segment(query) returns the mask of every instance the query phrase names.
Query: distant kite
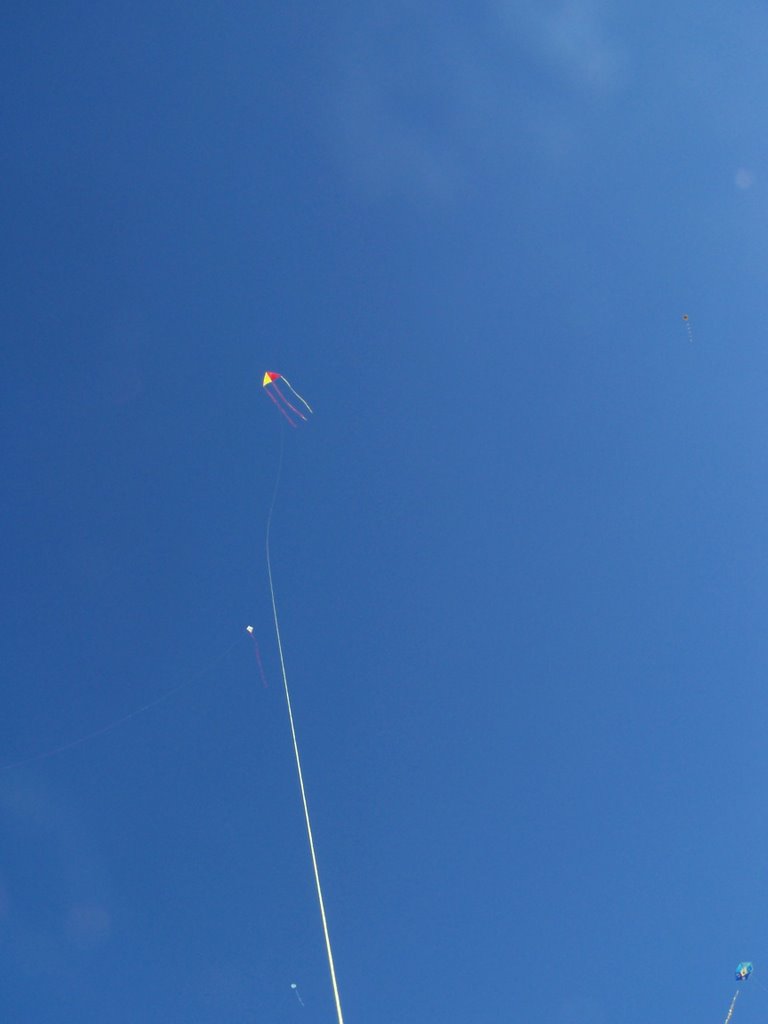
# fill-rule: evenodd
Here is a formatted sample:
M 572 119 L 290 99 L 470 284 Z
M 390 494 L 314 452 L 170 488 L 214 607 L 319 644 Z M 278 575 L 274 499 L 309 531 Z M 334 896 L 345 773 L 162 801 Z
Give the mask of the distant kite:
M 737 966 L 735 972 L 735 977 L 738 982 L 744 982 L 748 980 L 753 971 L 753 966 L 752 962 L 740 962 Z M 737 988 L 732 999 L 724 1024 L 729 1024 L 733 1015 L 740 988 Z
M 738 964 L 735 973 L 736 981 L 747 981 L 753 970 L 753 964 L 750 962 L 742 962 Z
M 278 385 L 277 381 L 282 380 L 296 398 L 310 414 L 314 412 L 302 396 L 298 394 L 287 379 L 279 373 L 267 371 L 264 375 L 263 386 L 267 394 L 290 424 L 292 426 L 297 426 L 292 417 L 291 413 L 306 422 L 308 417 L 288 400 Z
M 682 316 L 682 320 L 687 330 L 688 337 L 690 342 L 693 342 L 693 335 L 689 315 L 684 313 Z

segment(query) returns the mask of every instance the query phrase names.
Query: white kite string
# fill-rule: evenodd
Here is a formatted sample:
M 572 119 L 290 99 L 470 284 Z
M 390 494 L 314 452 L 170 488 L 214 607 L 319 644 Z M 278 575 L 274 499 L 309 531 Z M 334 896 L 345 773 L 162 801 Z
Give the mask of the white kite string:
M 732 1017 L 736 1001 L 738 997 L 739 990 L 737 989 L 732 1000 L 727 1016 L 725 1020 L 724 1024 L 728 1024 Z
M 281 429 L 281 448 L 276 482 L 267 522 L 265 546 L 269 582 L 275 630 L 294 751 L 300 789 L 320 911 L 337 1014 L 339 1024 L 344 1024 L 324 903 L 304 783 L 285 666 L 272 575 L 269 543 L 272 518 L 279 486 L 282 469 L 284 446 L 284 435 Z
M 312 409 L 306 401 L 292 386 L 285 376 L 280 377 L 296 397 L 300 401 L 301 401 L 310 413 L 314 413 Z

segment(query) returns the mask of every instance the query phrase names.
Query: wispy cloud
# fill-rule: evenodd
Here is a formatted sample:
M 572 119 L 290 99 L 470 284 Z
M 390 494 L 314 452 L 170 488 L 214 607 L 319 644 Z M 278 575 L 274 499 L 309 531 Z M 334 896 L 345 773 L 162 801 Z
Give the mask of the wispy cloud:
M 471 175 L 488 162 L 510 162 L 517 153 L 539 145 L 544 156 L 555 158 L 567 151 L 579 136 L 578 117 L 587 115 L 596 100 L 608 97 L 621 88 L 627 61 L 623 50 L 612 38 L 599 0 L 567 0 L 547 8 L 539 2 L 494 0 L 478 6 L 471 20 L 449 10 L 440 18 L 430 18 L 406 4 L 389 5 L 385 14 L 358 16 L 358 22 L 346 25 L 337 46 L 336 84 L 329 101 L 335 138 L 348 174 L 365 193 L 375 198 L 403 192 L 442 202 L 456 196 Z
M 511 38 L 523 42 L 537 60 L 559 78 L 563 84 L 590 92 L 612 92 L 621 84 L 627 55 L 611 37 L 605 3 L 600 0 L 568 0 L 552 5 L 537 3 L 522 4 L 514 0 L 498 0 L 496 11 L 499 20 Z

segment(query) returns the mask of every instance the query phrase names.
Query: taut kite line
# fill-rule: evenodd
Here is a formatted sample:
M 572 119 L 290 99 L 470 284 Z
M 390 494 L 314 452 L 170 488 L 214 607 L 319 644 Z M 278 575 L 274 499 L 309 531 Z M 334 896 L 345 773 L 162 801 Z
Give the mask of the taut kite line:
M 734 995 L 727 1014 L 724 1024 L 728 1024 L 731 1020 L 735 1006 L 739 993 L 740 989 L 737 989 Z
M 273 515 L 281 477 L 284 448 L 284 434 L 281 432 L 281 444 L 277 475 L 267 521 L 265 544 L 266 560 L 275 631 L 293 746 L 307 834 L 324 936 L 330 975 L 337 1015 L 338 1024 L 344 1024 L 328 926 L 308 806 L 288 684 L 277 610 L 270 553 L 270 535 Z M 275 397 L 271 389 L 275 388 L 287 406 L 304 420 L 308 419 L 286 400 L 275 383 L 279 379 L 283 380 L 300 402 L 312 413 L 308 403 L 296 392 L 285 378 L 278 374 L 268 372 L 264 374 L 263 387 L 292 426 L 297 426 Z

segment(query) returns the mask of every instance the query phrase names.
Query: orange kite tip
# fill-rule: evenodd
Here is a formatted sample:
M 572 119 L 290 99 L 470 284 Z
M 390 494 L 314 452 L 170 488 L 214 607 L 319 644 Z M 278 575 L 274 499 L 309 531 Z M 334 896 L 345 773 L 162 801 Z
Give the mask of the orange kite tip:
M 267 385 L 280 378 L 280 374 L 278 373 L 267 371 L 264 375 L 263 382 L 263 386 L 266 387 Z

